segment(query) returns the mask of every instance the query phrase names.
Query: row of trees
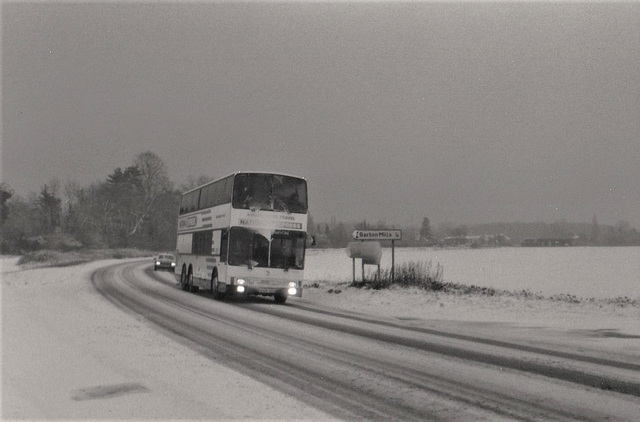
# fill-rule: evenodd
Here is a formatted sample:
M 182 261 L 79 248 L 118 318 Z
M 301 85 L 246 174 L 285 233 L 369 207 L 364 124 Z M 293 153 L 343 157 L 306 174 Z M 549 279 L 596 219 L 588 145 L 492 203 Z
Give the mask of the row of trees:
M 630 225 L 628 221 L 621 220 L 614 225 L 600 224 L 594 214 L 591 223 L 574 223 L 563 220 L 558 220 L 551 223 L 538 222 L 524 223 L 500 223 L 482 224 L 470 226 L 463 226 L 466 233 L 482 234 L 495 233 L 503 233 L 509 237 L 513 244 L 519 244 L 525 238 L 577 238 L 573 245 L 594 246 L 635 246 L 640 245 L 640 232 Z
M 180 193 L 175 190 L 168 177 L 165 163 L 153 151 L 137 154 L 132 165 L 124 169 L 118 168 L 102 182 L 83 187 L 74 182 L 68 183 L 61 190 L 59 182 L 53 181 L 44 185 L 38 194 L 25 199 L 15 196 L 10 187 L 3 184 L 0 188 L 2 203 L 2 229 L 0 242 L 3 253 L 19 253 L 40 248 L 72 249 L 81 247 L 102 248 L 134 247 L 156 250 L 173 249 L 175 242 L 175 215 Z
M 104 181 L 84 187 L 75 182 L 68 183 L 62 188 L 57 180 L 43 185 L 40 192 L 25 199 L 15 195 L 9 186 L 0 183 L 0 247 L 3 254 L 14 254 L 44 248 L 64 249 L 87 248 L 116 248 L 129 247 L 150 250 L 173 250 L 175 246 L 177 209 L 181 192 L 209 181 L 209 177 L 190 178 L 187 184 L 176 189 L 168 177 L 165 162 L 154 153 L 148 151 L 136 155 L 131 165 L 125 168 L 116 168 Z M 519 244 L 522 238 L 579 236 L 579 245 L 640 245 L 640 233 L 623 220 L 614 226 L 599 225 L 595 216 L 591 223 L 569 223 L 565 221 L 550 223 L 500 223 L 477 225 L 457 225 L 444 222 L 433 228 L 430 220 L 425 217 L 420 226 L 392 227 L 381 220 L 375 223 L 338 221 L 334 217 L 330 223 L 317 223 L 309 216 L 309 232 L 316 237 L 317 247 L 336 248 L 345 247 L 352 239 L 352 232 L 357 229 L 399 228 L 403 230 L 403 239 L 397 246 L 437 245 L 447 236 L 462 237 L 470 235 L 498 235 L 511 240 L 511 244 Z

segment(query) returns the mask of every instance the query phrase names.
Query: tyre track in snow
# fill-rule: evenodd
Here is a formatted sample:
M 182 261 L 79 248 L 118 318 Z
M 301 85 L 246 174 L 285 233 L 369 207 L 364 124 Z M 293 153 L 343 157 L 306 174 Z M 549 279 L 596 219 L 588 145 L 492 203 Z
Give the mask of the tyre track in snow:
M 321 321 L 317 324 L 336 331 L 368 337 L 373 339 L 422 350 L 426 352 L 435 353 L 477 362 L 554 378 L 596 388 L 602 388 L 624 394 L 640 397 L 640 365 L 638 364 L 578 354 L 484 338 L 445 332 L 426 328 L 404 326 L 400 324 L 337 312 L 325 312 L 309 306 L 296 306 L 296 309 L 304 309 L 307 313 L 284 312 L 263 307 L 253 306 L 249 308 L 257 312 L 277 315 L 307 324 L 314 323 L 318 320 L 308 313 L 312 312 L 384 326 L 396 328 L 401 330 L 426 334 L 433 337 L 461 340 L 467 347 L 459 347 L 398 335 L 380 333 L 372 330 L 331 322 Z M 586 372 L 561 365 L 572 365 L 593 368 L 596 364 L 601 373 L 609 373 L 620 368 L 625 375 L 632 374 L 637 381 L 631 381 L 612 376 Z M 491 354 L 471 349 L 468 344 L 495 346 L 490 348 Z M 545 364 L 522 359 L 522 353 L 545 358 Z M 506 352 L 517 352 L 518 358 L 512 358 Z M 579 365 L 584 362 L 591 365 Z
M 639 375 L 637 365 L 503 342 L 408 326 L 359 315 L 323 310 L 295 302 L 281 307 L 262 300 L 234 303 L 215 302 L 208 294 L 193 295 L 180 291 L 175 284 L 144 270 L 145 264 L 136 263 L 108 267 L 98 271 L 92 276 L 93 283 L 101 294 L 125 310 L 139 314 L 209 358 L 238 370 L 339 418 L 350 419 L 399 419 L 406 420 L 478 418 L 534 420 L 538 419 L 595 420 L 610 416 L 605 405 L 590 409 L 586 405 L 604 393 L 621 420 L 630 419 L 639 402 L 636 398 L 640 383 L 623 379 L 625 374 Z M 557 399 L 555 391 L 567 391 L 581 396 L 570 404 Z M 618 371 L 614 378 L 601 374 L 610 370 Z M 583 367 L 594 367 L 596 374 L 585 371 Z M 561 364 L 550 364 L 548 359 L 560 360 Z M 606 387 L 612 390 L 604 392 L 598 389 Z
M 313 306 L 303 305 L 293 305 L 298 309 L 321 314 L 377 324 L 432 335 L 490 345 L 525 352 L 530 352 L 553 357 L 564 358 L 576 361 L 601 365 L 616 368 L 626 369 L 640 372 L 640 364 L 630 362 L 615 360 L 600 357 L 571 353 L 562 351 L 539 347 L 476 336 L 461 334 L 428 328 L 411 326 L 369 317 L 351 314 L 338 311 L 327 311 Z M 640 395 L 640 391 L 637 389 L 629 392 L 629 394 Z M 253 309 L 264 312 L 269 312 L 269 310 L 263 310 Z

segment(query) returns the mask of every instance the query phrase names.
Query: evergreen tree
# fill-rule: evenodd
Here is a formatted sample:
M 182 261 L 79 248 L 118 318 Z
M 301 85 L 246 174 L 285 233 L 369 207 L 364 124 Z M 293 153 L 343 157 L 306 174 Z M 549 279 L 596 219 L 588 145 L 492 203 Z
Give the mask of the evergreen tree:
M 56 197 L 55 186 L 51 189 L 46 183 L 43 187 L 37 200 L 38 208 L 40 212 L 42 229 L 43 233 L 48 234 L 52 233 L 60 226 L 61 208 L 61 200 Z
M 429 242 L 432 238 L 433 236 L 432 231 L 430 226 L 430 222 L 429 218 L 425 217 L 424 216 L 422 223 L 420 231 L 420 239 L 421 243 L 425 243 Z
M 13 191 L 4 183 L 0 183 L 0 224 L 4 223 L 7 219 L 9 214 L 9 210 L 7 202 L 13 195 Z

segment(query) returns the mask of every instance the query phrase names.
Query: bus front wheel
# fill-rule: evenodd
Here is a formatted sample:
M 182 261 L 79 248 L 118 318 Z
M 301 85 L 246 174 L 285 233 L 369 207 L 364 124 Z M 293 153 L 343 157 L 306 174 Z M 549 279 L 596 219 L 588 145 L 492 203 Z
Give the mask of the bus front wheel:
M 287 299 L 287 294 L 277 293 L 275 295 L 274 293 L 274 298 L 275 302 L 279 304 L 283 304 L 285 303 Z
M 218 280 L 218 276 L 214 275 L 212 279 L 211 285 L 212 287 L 212 291 L 214 299 L 218 300 L 222 300 L 225 298 L 226 294 L 225 292 L 221 292 L 219 291 Z

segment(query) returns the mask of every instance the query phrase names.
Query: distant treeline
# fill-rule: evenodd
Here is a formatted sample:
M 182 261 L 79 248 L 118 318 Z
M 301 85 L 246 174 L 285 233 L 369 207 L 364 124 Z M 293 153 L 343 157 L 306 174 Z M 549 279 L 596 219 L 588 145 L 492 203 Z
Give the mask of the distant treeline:
M 165 162 L 154 153 L 147 151 L 135 156 L 130 166 L 116 169 L 103 181 L 84 186 L 72 181 L 63 186 L 56 180 L 43 184 L 39 193 L 33 193 L 26 198 L 15 195 L 10 186 L 0 183 L 0 246 L 2 254 L 21 254 L 40 249 L 73 250 L 84 248 L 98 249 L 111 248 L 138 248 L 143 250 L 170 251 L 175 248 L 177 211 L 181 192 L 212 180 L 207 176 L 194 177 L 176 189 L 168 177 Z M 365 222 L 345 222 L 333 217 L 331 222 L 314 222 L 312 209 L 309 218 L 309 233 L 313 235 L 319 248 L 346 248 L 355 229 L 400 228 L 403 232 L 402 239 L 395 246 L 435 246 L 443 244 L 443 239 L 449 237 L 484 236 L 484 242 L 494 246 L 519 245 L 524 238 L 556 238 L 577 237 L 576 245 L 640 245 L 640 233 L 627 222 L 621 221 L 615 226 L 598 224 L 595 215 L 591 223 L 569 223 L 565 221 L 550 223 L 496 223 L 477 225 L 458 225 L 450 223 L 440 223 L 434 228 L 426 217 L 414 226 L 392 227 L 382 220 L 373 224 Z
M 551 223 L 536 222 L 532 223 L 497 223 L 483 224 L 470 226 L 470 231 L 481 234 L 486 233 L 503 233 L 511 239 L 512 243 L 518 245 L 525 239 L 534 239 L 545 238 L 549 239 L 576 238 L 573 244 L 579 246 L 640 246 L 640 232 L 626 221 L 620 221 L 614 225 L 599 224 L 595 215 L 590 223 L 573 223 L 561 220 Z
M 640 246 L 640 232 L 625 221 L 621 221 L 614 225 L 600 225 L 595 216 L 591 223 L 572 223 L 562 220 L 551 223 L 538 222 L 528 223 L 493 223 L 466 225 L 447 222 L 441 223 L 432 228 L 428 218 L 424 218 L 421 226 L 393 227 L 402 229 L 402 241 L 396 242 L 396 246 L 447 246 L 446 238 L 470 238 L 469 244 L 481 246 L 520 246 L 524 239 L 572 239 L 573 246 Z M 314 224 L 311 219 L 309 231 L 316 237 L 317 246 L 330 248 L 346 246 L 352 240 L 351 233 L 356 229 L 392 228 L 383 221 L 371 225 L 365 221 L 357 223 L 334 222 Z M 472 240 L 479 237 L 484 239 Z

